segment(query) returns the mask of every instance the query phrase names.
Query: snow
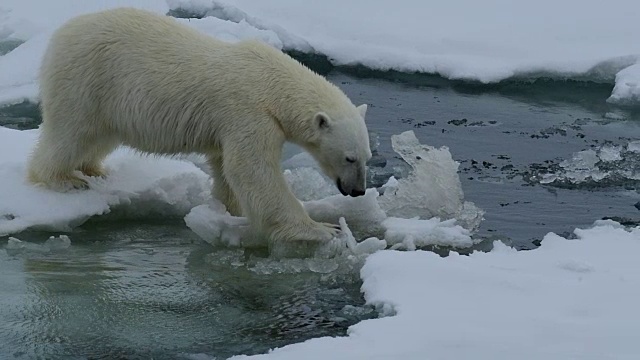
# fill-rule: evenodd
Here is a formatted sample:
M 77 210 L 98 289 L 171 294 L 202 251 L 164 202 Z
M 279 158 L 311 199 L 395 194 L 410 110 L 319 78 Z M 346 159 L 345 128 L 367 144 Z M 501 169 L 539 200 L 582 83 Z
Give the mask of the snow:
M 0 200 L 0 236 L 17 233 L 29 229 L 40 229 L 54 231 L 68 231 L 85 221 L 92 216 L 107 214 L 114 211 L 125 217 L 164 216 L 183 216 L 194 207 L 202 204 L 210 195 L 210 178 L 192 163 L 176 159 L 142 156 L 124 148 L 117 151 L 107 159 L 106 165 L 111 175 L 105 180 L 91 179 L 92 190 L 62 193 L 34 187 L 26 183 L 25 170 L 27 158 L 37 136 L 37 130 L 21 131 L 0 127 Z
M 640 313 L 636 311 L 640 295 L 640 265 L 637 261 L 637 254 L 640 249 L 640 228 L 627 230 L 613 221 L 597 221 L 591 229 L 575 229 L 576 240 L 569 240 L 552 233 L 544 237 L 540 248 L 529 251 L 516 251 L 499 242 L 494 242 L 494 249 L 488 253 L 476 252 L 466 257 L 453 252 L 443 258 L 431 252 L 380 251 L 368 257 L 360 273 L 364 282 L 362 288 L 367 303 L 375 306 L 389 317 L 363 321 L 351 327 L 347 337 L 313 339 L 284 347 L 263 355 L 233 357 L 232 360 L 249 359 L 279 360 L 296 359 L 611 359 L 637 359 L 635 341 L 640 331 Z
M 636 21 L 640 16 L 640 3 L 634 0 L 616 0 L 605 2 L 595 0 L 558 2 L 551 0 L 533 2 L 494 0 L 481 1 L 457 0 L 436 3 L 409 1 L 391 6 L 383 0 L 345 2 L 334 0 L 313 3 L 288 0 L 269 1 L 245 0 L 214 1 L 208 0 L 122 0 L 106 2 L 71 0 L 48 2 L 40 0 L 5 0 L 0 7 L 0 39 L 21 39 L 27 42 L 0 59 L 0 104 L 37 99 L 37 69 L 51 32 L 66 20 L 78 14 L 125 5 L 148 9 L 163 14 L 172 9 L 186 10 L 205 18 L 179 20 L 206 33 L 231 42 L 249 38 L 258 38 L 278 48 L 326 55 L 334 65 L 363 65 L 372 69 L 432 73 L 448 78 L 492 83 L 507 79 L 549 76 L 561 79 L 572 78 L 608 82 L 616 85 L 608 101 L 615 104 L 634 105 L 640 101 L 640 44 L 636 40 Z

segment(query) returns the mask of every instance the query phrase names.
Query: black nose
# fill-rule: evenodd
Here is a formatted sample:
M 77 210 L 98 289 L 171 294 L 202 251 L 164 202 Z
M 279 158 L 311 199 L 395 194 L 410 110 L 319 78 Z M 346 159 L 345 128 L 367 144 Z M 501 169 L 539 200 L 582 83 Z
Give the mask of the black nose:
M 349 195 L 352 197 L 356 197 L 365 195 L 365 191 L 363 190 L 352 190 L 352 191 Z

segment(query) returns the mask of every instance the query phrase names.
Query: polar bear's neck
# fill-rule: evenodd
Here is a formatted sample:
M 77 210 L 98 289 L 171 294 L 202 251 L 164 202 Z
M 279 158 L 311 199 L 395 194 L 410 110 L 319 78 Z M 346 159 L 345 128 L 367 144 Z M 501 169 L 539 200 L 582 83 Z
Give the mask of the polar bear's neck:
M 256 84 L 262 105 L 272 118 L 278 122 L 284 133 L 287 140 L 302 144 L 309 142 L 317 136 L 317 132 L 313 126 L 314 115 L 319 112 L 347 114 L 353 111 L 355 107 L 343 92 L 324 78 L 278 50 L 264 44 L 254 42 L 247 45 L 253 48 L 260 63 L 261 72 L 258 83 Z

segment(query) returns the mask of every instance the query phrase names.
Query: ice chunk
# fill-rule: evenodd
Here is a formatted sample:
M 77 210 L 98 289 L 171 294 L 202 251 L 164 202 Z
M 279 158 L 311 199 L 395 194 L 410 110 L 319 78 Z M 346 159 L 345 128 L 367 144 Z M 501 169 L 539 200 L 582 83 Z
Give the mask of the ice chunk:
M 624 120 L 628 117 L 627 116 L 624 112 L 620 111 L 610 111 L 612 112 L 607 112 L 604 114 L 604 118 L 614 120 Z
M 356 197 L 350 197 L 339 195 L 332 196 L 319 200 L 311 201 L 304 203 L 304 207 L 308 212 L 311 218 L 319 222 L 338 223 L 339 217 L 344 217 L 357 238 L 362 238 L 372 236 L 382 236 L 384 229 L 381 224 L 387 216 L 379 204 L 377 191 L 374 189 L 367 189 L 364 196 Z
M 8 240 L 6 248 L 8 250 L 17 250 L 22 249 L 25 247 L 26 243 L 24 243 L 20 240 L 14 237 L 9 237 Z
M 535 175 L 540 177 L 540 183 L 572 188 L 581 187 L 585 188 L 625 186 L 637 186 L 640 179 L 640 141 L 631 141 L 626 146 L 622 145 L 604 144 L 597 148 L 574 153 L 570 159 L 564 160 L 557 165 L 553 164 L 545 169 L 548 173 L 542 173 Z
M 393 191 L 397 189 L 399 184 L 398 180 L 393 176 L 391 176 L 386 183 L 381 186 L 382 192 L 383 190 L 383 194 L 388 190 Z
M 375 237 L 370 237 L 356 244 L 354 251 L 354 253 L 359 254 L 370 254 L 375 252 L 381 250 L 385 249 L 388 245 L 386 240 L 381 240 Z
M 636 153 L 640 153 L 640 140 L 635 140 L 637 141 L 632 141 L 627 144 L 627 151 Z
M 482 219 L 483 212 L 472 203 L 463 201 L 463 193 L 457 171 L 459 164 L 453 160 L 447 146 L 437 149 L 431 146 L 420 144 L 413 131 L 408 131 L 398 135 L 392 135 L 392 147 L 412 168 L 412 172 L 404 179 L 400 179 L 393 190 L 385 190 L 384 194 L 378 200 L 382 209 L 390 216 L 406 218 L 412 218 L 418 216 L 423 219 L 429 219 L 435 217 L 446 219 L 458 218 L 461 224 L 469 229 L 476 229 Z
M 383 223 L 386 229 L 385 235 L 385 239 L 389 245 L 392 245 L 392 249 L 416 250 L 418 248 L 428 246 L 450 246 L 463 248 L 473 246 L 473 241 L 468 230 L 456 224 L 456 220 L 452 219 L 441 222 L 438 218 L 433 218 L 426 220 L 389 217 Z
M 319 165 L 313 157 L 307 152 L 303 151 L 298 153 L 283 161 L 282 165 L 284 169 L 292 169 L 304 167 L 308 167 L 318 169 L 320 169 Z
M 66 235 L 61 235 L 57 237 L 51 235 L 44 243 L 40 244 L 22 241 L 14 237 L 9 237 L 7 243 L 6 249 L 9 251 L 14 253 L 19 252 L 23 252 L 46 253 L 54 251 L 60 251 L 68 249 L 71 245 L 71 239 Z
M 315 169 L 307 167 L 302 167 L 284 171 L 284 177 L 294 195 L 300 200 L 303 201 L 319 200 L 339 193 L 336 186 L 328 180 L 328 179 Z
M 239 246 L 243 245 L 243 239 L 248 239 L 249 223 L 247 219 L 243 217 L 235 217 L 230 215 L 222 204 L 218 200 L 213 200 L 209 203 L 195 207 L 186 215 L 184 219 L 187 226 L 204 240 L 215 246 Z M 244 246 L 251 245 L 246 240 Z
M 602 161 L 606 162 L 617 161 L 622 159 L 621 152 L 621 148 L 618 146 L 606 145 L 601 147 L 598 153 L 598 156 Z
M 609 97 L 607 101 L 613 103 L 623 105 L 637 105 L 640 101 L 640 62 L 639 62 L 622 70 L 616 74 L 615 86 L 610 97 Z
M 601 160 L 597 155 L 596 151 L 590 149 L 574 153 L 572 159 L 561 161 L 560 166 L 565 169 L 566 173 L 565 175 L 567 179 L 574 183 L 583 182 L 589 178 L 593 179 L 595 181 L 599 181 L 606 177 L 609 173 L 600 171 L 595 165 Z
M 46 240 L 43 246 L 47 247 L 51 250 L 62 250 L 66 249 L 71 246 L 71 242 L 70 238 L 66 235 L 61 235 L 58 237 L 51 236 L 47 241 Z

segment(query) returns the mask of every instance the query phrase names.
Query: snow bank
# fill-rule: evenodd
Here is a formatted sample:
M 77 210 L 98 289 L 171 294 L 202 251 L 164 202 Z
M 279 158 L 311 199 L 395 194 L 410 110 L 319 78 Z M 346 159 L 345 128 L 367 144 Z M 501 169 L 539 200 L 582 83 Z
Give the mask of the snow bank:
M 183 216 L 196 206 L 204 203 L 210 196 L 210 178 L 192 163 L 175 159 L 141 156 L 127 149 L 121 149 L 112 154 L 106 161 L 106 165 L 110 172 L 110 176 L 102 181 L 90 179 L 92 190 L 62 193 L 34 187 L 26 183 L 25 178 L 26 161 L 37 135 L 37 130 L 21 131 L 0 127 L 0 236 L 17 233 L 29 229 L 38 229 L 66 231 L 82 223 L 92 216 L 106 214 L 115 210 L 128 217 L 145 216 Z
M 248 38 L 258 38 L 278 48 L 325 54 L 334 65 L 363 65 L 373 69 L 433 73 L 452 79 L 472 80 L 489 83 L 515 77 L 551 76 L 557 78 L 576 78 L 617 83 L 610 99 L 612 103 L 629 105 L 638 104 L 638 60 L 640 56 L 640 45 L 635 36 L 637 19 L 640 15 L 640 3 L 634 0 L 588 1 L 571 0 L 560 3 L 552 0 L 533 2 L 482 1 L 458 0 L 434 3 L 419 1 L 408 1 L 392 6 L 381 0 L 345 3 L 337 0 L 319 2 L 236 0 L 222 2 L 207 0 L 122 0 L 106 2 L 67 0 L 52 2 L 40 0 L 6 0 L 0 7 L 0 42 L 4 37 L 28 41 L 0 59 L 0 103 L 14 102 L 37 97 L 35 74 L 50 33 L 64 21 L 78 14 L 127 5 L 164 13 L 172 9 L 180 9 L 205 18 L 179 20 L 206 33 L 232 42 Z M 611 24 L 616 24 L 615 32 L 611 32 Z
M 634 359 L 638 356 L 635 341 L 640 331 L 640 313 L 636 310 L 640 297 L 640 265 L 636 259 L 640 247 L 640 228 L 627 230 L 613 221 L 598 221 L 592 229 L 575 229 L 576 240 L 568 240 L 552 233 L 546 235 L 539 249 L 518 252 L 497 241 L 490 253 L 477 252 L 465 257 L 454 253 L 442 258 L 433 253 L 421 251 L 412 252 L 380 251 L 368 257 L 361 273 L 366 301 L 384 313 L 392 316 L 364 321 L 351 327 L 347 337 L 335 338 L 323 337 L 273 350 L 270 354 L 254 356 L 237 356 L 232 359 L 469 359 Z

